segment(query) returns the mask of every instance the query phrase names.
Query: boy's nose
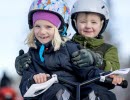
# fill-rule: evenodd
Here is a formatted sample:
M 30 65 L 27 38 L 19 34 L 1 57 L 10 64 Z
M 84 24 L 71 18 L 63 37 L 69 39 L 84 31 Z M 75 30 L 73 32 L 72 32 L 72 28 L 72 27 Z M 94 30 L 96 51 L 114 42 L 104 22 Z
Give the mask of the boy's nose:
M 86 27 L 89 27 L 87 28 L 91 27 L 91 23 L 89 22 L 87 22 L 86 25 Z
M 91 26 L 90 24 L 86 24 L 85 27 L 86 28 L 88 29 L 92 27 Z

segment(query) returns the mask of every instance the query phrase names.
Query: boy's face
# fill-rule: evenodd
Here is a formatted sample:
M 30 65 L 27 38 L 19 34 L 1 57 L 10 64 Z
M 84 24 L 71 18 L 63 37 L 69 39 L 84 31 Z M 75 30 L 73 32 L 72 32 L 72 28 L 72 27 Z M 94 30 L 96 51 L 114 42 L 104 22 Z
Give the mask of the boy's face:
M 102 21 L 99 15 L 95 13 L 87 13 L 89 14 L 83 13 L 79 13 L 77 17 L 77 21 L 75 22 L 76 26 L 77 29 L 79 34 L 85 37 L 89 37 L 93 38 L 97 36 L 98 36 L 99 33 L 102 28 L 103 23 L 103 19 Z
M 49 21 L 43 20 L 37 20 L 34 24 L 34 32 L 35 36 L 39 41 L 40 42 L 43 44 L 50 42 L 54 37 L 55 32 L 54 29 L 55 31 L 54 27 L 56 27 L 51 23 Z

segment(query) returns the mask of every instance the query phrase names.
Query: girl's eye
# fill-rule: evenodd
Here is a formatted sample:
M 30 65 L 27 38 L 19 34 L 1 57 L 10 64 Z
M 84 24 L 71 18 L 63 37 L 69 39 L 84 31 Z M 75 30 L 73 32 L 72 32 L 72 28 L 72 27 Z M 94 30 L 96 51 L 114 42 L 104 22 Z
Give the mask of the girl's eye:
M 47 30 L 48 29 L 52 28 L 52 26 L 46 26 Z
M 38 25 L 33 26 L 39 28 L 41 27 Z

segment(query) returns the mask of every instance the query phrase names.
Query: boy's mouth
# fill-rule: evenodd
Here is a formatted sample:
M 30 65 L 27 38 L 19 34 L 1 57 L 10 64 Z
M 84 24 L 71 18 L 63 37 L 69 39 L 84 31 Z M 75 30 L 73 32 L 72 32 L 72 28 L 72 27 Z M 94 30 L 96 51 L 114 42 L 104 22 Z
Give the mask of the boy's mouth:
M 92 33 L 94 31 L 85 31 L 87 30 L 83 31 L 83 32 L 88 33 Z

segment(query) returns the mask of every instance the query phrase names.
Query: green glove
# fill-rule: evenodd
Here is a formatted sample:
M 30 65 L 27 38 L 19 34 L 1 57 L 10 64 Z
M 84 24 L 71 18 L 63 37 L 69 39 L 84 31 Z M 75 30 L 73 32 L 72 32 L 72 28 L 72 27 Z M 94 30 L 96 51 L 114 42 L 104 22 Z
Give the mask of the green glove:
M 83 67 L 88 66 L 88 67 L 93 65 L 94 66 L 101 66 L 103 62 L 103 59 L 101 55 L 92 51 L 88 49 L 82 49 L 78 51 L 77 51 L 72 54 L 72 60 L 73 64 L 78 66 L 79 67 Z
M 21 55 L 19 50 L 19 56 L 17 56 L 15 60 L 15 65 L 16 71 L 21 77 L 23 74 L 23 70 L 28 68 L 30 63 L 31 63 L 31 57 L 28 53 L 24 53 L 24 52 L 25 51 L 21 51 L 23 52 Z

